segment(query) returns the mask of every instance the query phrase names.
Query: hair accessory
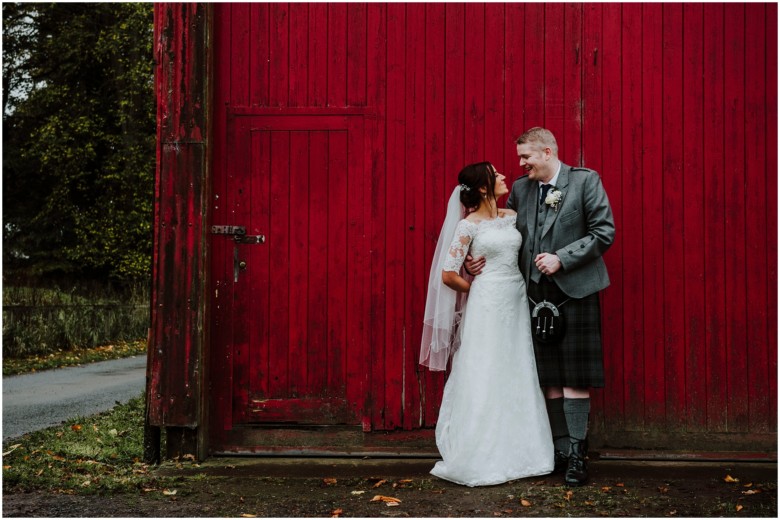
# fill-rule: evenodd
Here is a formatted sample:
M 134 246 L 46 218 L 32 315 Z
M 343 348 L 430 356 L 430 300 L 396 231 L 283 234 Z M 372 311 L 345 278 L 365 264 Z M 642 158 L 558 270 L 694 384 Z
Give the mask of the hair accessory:
M 464 191 L 469 191 L 471 188 L 468 186 L 464 184 L 460 184 L 461 189 Z

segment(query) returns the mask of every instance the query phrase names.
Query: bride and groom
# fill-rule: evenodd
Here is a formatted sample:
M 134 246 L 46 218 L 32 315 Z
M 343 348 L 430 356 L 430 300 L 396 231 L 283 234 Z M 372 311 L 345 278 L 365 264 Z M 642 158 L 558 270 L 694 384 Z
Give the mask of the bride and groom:
M 614 240 L 615 229 L 609 202 L 597 172 L 560 163 L 556 140 L 550 131 L 536 126 L 516 140 L 519 163 L 525 174 L 508 189 L 504 177 L 488 161 L 467 166 L 458 175 L 458 184 L 451 197 L 431 268 L 419 362 L 433 370 L 445 370 L 451 357 L 451 369 L 444 391 L 436 431 L 436 442 L 442 458 L 430 472 L 441 478 L 468 486 L 490 485 L 553 472 L 564 472 L 564 483 L 575 486 L 587 481 L 587 429 L 590 406 L 589 389 L 604 386 L 598 292 L 610 284 L 602 256 Z M 506 210 L 497 208 L 497 199 L 509 192 Z

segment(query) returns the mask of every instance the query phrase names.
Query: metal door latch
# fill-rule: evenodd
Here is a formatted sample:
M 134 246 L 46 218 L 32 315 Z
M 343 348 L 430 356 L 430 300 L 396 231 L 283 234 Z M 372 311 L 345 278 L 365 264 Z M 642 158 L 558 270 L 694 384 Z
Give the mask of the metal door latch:
M 246 228 L 243 226 L 236 226 L 216 225 L 211 227 L 212 234 L 225 235 L 230 235 L 235 242 L 241 244 L 261 244 L 265 242 L 265 235 L 246 235 Z
M 247 269 L 247 261 L 239 259 L 237 244 L 263 244 L 265 241 L 265 235 L 246 235 L 246 228 L 243 226 L 216 225 L 211 227 L 212 234 L 231 236 L 236 245 L 234 246 L 233 265 L 234 283 L 238 282 L 240 272 Z

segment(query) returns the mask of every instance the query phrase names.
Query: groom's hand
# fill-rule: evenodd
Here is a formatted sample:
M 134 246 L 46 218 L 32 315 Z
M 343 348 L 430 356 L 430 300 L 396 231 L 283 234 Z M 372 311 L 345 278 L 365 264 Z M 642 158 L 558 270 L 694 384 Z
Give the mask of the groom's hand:
M 469 254 L 466 257 L 464 264 L 465 269 L 467 273 L 473 276 L 476 276 L 480 274 L 485 265 L 486 261 L 485 257 L 481 256 L 475 259 Z
M 534 260 L 536 266 L 540 271 L 543 274 L 550 276 L 554 274 L 561 269 L 562 264 L 558 256 L 554 254 L 546 253 L 540 253 Z

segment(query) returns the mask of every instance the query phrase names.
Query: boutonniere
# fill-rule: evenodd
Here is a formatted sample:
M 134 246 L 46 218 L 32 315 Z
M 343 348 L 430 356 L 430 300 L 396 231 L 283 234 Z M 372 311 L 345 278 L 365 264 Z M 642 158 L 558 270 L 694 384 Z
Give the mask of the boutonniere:
M 563 195 L 562 191 L 557 190 L 554 186 L 545 197 L 545 203 L 551 207 L 557 212 L 559 205 L 562 199 Z

